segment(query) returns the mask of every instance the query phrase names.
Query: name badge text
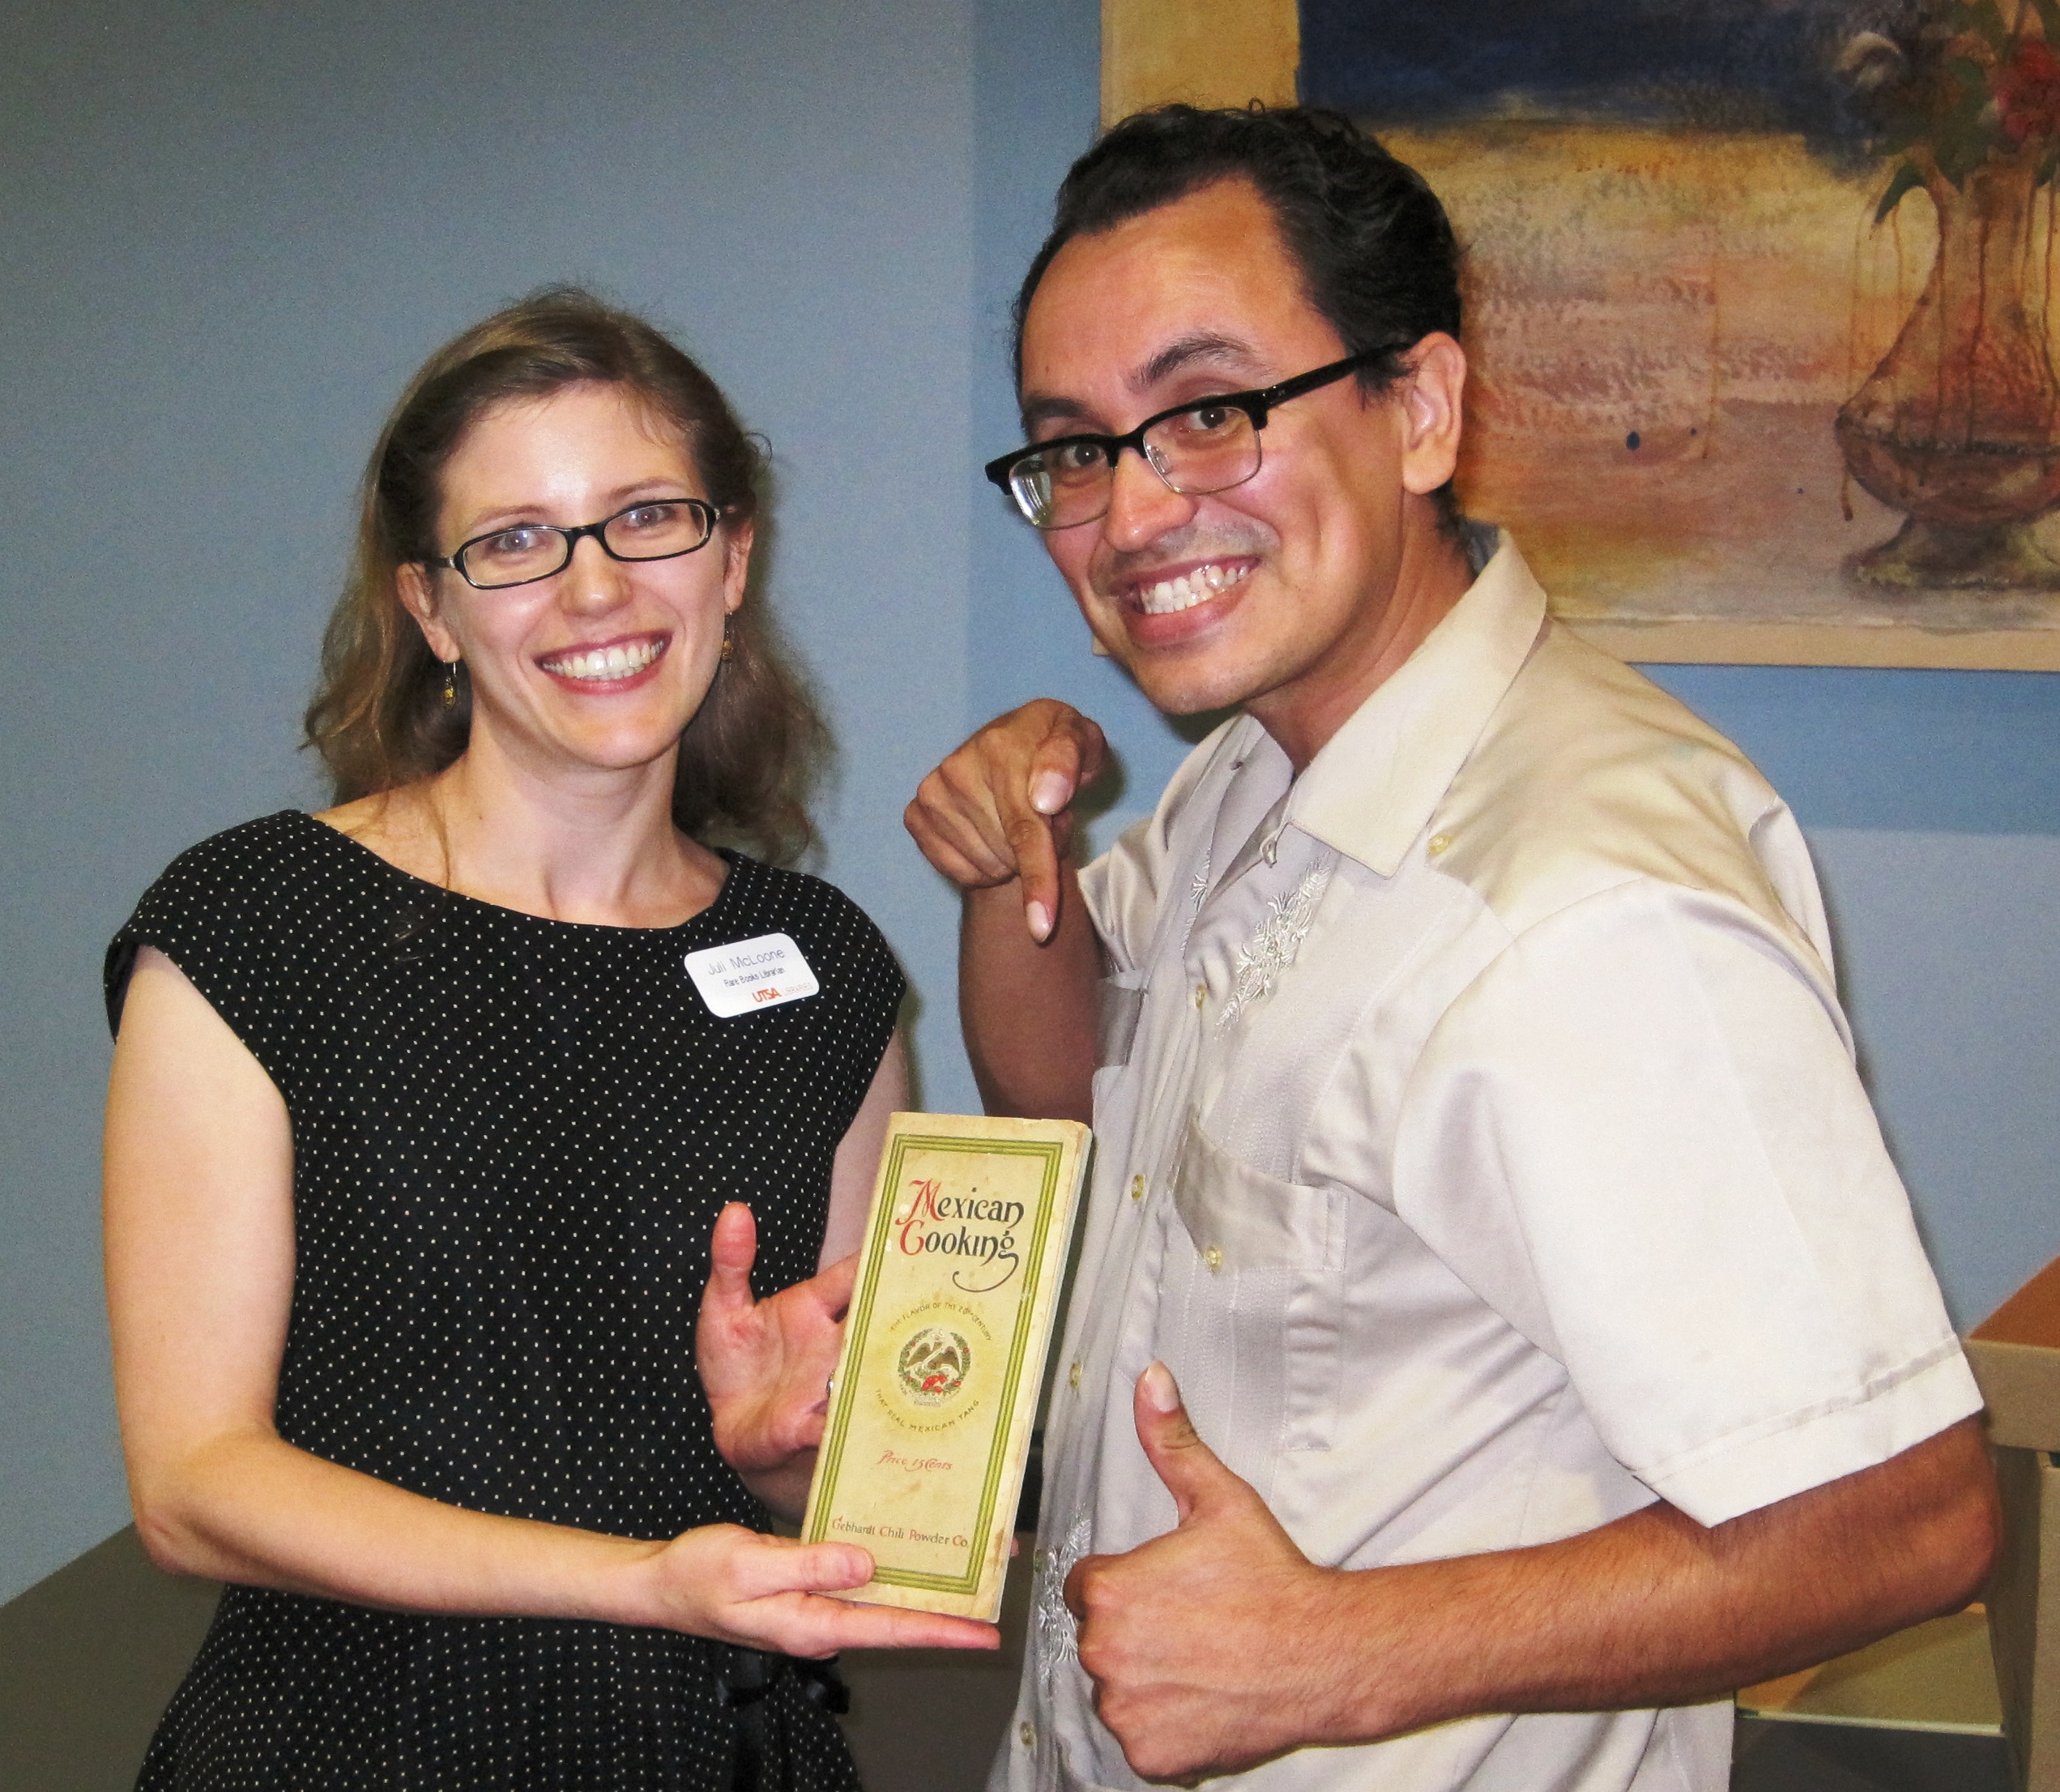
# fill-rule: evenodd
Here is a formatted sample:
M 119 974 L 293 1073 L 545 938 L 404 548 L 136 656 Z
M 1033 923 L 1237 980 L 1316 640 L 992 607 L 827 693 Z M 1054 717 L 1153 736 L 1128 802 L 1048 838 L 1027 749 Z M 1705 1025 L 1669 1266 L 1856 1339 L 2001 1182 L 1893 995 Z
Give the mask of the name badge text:
M 727 1018 L 813 996 L 820 991 L 819 981 L 797 945 L 789 936 L 781 932 L 686 954 L 684 966 L 709 1010 L 718 1018 Z

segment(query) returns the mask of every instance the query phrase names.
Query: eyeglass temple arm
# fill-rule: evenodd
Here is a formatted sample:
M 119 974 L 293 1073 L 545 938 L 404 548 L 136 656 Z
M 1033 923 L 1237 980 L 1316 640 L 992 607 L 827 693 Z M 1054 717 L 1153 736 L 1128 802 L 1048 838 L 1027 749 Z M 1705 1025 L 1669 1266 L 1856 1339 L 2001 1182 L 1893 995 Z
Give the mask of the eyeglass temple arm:
M 1267 412 L 1279 404 L 1356 373 L 1393 352 L 1388 347 L 1364 351 L 1258 391 L 1237 395 L 1253 416 L 1254 427 L 1264 427 Z
M 1265 427 L 1271 410 L 1283 403 L 1358 371 L 1394 352 L 1391 346 L 1367 350 L 1268 387 L 1241 393 L 1205 395 L 1196 403 L 1217 403 L 1234 405 L 1246 411 L 1255 430 Z M 1123 449 L 1128 446 L 1149 462 L 1142 439 L 1147 430 L 1176 412 L 1170 412 L 1149 420 L 1124 436 L 1097 435 L 1087 433 L 1057 438 L 1063 441 L 1096 442 L 1107 450 L 1111 469 Z M 988 480 L 1004 493 L 1011 492 L 1014 463 L 1036 450 L 1034 446 L 990 463 L 983 469 Z

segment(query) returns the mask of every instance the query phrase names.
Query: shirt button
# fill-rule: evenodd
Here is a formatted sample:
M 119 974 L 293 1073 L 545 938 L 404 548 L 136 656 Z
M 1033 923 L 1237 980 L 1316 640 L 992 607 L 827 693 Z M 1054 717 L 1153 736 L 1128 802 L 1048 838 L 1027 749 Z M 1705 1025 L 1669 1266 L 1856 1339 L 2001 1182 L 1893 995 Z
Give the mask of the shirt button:
M 1068 1373 L 1068 1385 L 1071 1389 L 1077 1390 L 1081 1385 L 1081 1365 L 1077 1360 L 1071 1364 Z
M 1219 1273 L 1223 1262 L 1223 1252 L 1218 1246 L 1210 1245 L 1202 1252 L 1205 1265 L 1212 1274 Z
M 1141 1201 L 1145 1193 L 1145 1180 L 1141 1174 L 1134 1175 L 1130 1185 L 1130 1197 L 1134 1201 Z
M 1441 832 L 1432 836 L 1427 843 L 1428 854 L 1433 856 L 1440 855 L 1448 849 L 1452 843 L 1452 836 L 1447 833 Z
M 1194 1004 L 1199 1012 L 1204 1008 L 1207 993 L 1205 985 L 1198 983 L 1193 992 Z
M 1026 1748 L 1034 1747 L 1036 1733 L 1034 1726 L 1026 1720 L 1020 1723 L 1017 1734 L 1022 1746 Z

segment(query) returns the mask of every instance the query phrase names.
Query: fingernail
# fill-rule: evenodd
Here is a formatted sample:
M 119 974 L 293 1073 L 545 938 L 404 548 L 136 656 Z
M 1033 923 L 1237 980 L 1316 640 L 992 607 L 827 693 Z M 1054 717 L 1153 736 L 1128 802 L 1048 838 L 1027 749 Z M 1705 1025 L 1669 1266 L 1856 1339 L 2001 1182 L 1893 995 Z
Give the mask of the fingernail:
M 1162 1362 L 1154 1361 L 1144 1372 L 1141 1380 L 1146 1401 L 1160 1413 L 1171 1413 L 1179 1409 L 1180 1397 L 1175 1379 Z
M 1048 937 L 1051 931 L 1052 923 L 1049 911 L 1043 902 L 1033 901 L 1026 904 L 1026 920 L 1034 937 L 1041 941 Z
M 1033 782 L 1030 791 L 1031 806 L 1042 814 L 1050 815 L 1056 813 L 1065 806 L 1071 795 L 1070 786 L 1064 775 L 1055 771 L 1047 771 L 1039 775 Z

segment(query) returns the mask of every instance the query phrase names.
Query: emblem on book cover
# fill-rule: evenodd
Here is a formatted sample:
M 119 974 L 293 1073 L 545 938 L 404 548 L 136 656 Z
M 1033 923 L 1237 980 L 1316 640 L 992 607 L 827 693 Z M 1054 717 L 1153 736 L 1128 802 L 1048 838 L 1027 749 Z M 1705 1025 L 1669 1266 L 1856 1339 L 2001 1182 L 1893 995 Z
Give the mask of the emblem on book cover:
M 918 1330 L 902 1347 L 897 1364 L 898 1376 L 903 1390 L 917 1406 L 935 1407 L 946 1402 L 963 1385 L 972 1357 L 967 1338 L 953 1329 L 932 1325 Z

